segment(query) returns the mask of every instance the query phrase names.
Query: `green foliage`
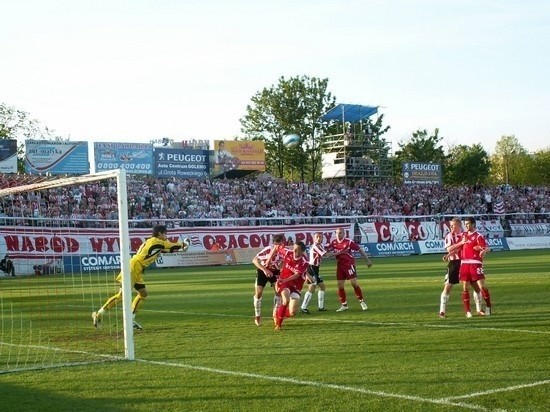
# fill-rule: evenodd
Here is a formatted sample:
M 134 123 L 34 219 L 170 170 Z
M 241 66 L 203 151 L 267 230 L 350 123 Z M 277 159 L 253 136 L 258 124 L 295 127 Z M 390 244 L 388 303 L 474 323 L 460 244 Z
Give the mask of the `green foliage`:
M 323 135 L 322 125 L 318 123 L 319 117 L 335 105 L 335 99 L 328 90 L 328 79 L 320 79 L 313 77 L 301 76 L 288 79 L 281 77 L 276 85 L 263 89 L 251 98 L 251 102 L 246 109 L 246 115 L 241 119 L 242 131 L 247 139 L 254 140 L 264 140 L 266 149 L 266 164 L 267 170 L 277 177 L 294 178 L 301 180 L 316 180 L 320 175 L 320 161 L 319 136 Z M 301 139 L 300 145 L 290 149 L 286 148 L 282 142 L 284 136 L 292 133 L 300 135 Z
M 471 146 L 461 145 L 453 147 L 449 150 L 446 166 L 444 170 L 444 183 L 451 185 L 469 185 L 484 184 L 488 182 L 490 169 L 490 161 L 487 153 L 479 143 Z
M 31 118 L 30 114 L 24 111 L 9 106 L 4 103 L 0 103 L 0 139 L 14 139 L 18 140 L 18 171 L 24 174 L 24 159 L 25 151 L 24 140 L 28 139 L 43 140 L 68 140 L 56 134 L 54 130 L 48 128 L 41 125 L 39 121 Z
M 390 156 L 391 145 L 388 144 L 383 135 L 389 131 L 391 127 L 384 125 L 384 114 L 379 115 L 374 122 L 372 118 L 363 119 L 360 123 L 350 125 L 351 132 L 354 136 L 354 140 L 362 143 L 367 147 L 373 147 L 380 148 L 380 152 L 376 160 L 382 159 L 386 159 Z M 347 155 L 352 157 L 357 156 L 367 155 L 365 147 L 350 148 L 346 152 Z M 329 125 L 331 129 L 326 132 L 329 134 L 333 134 L 346 133 L 342 130 L 337 130 L 335 129 L 342 126 L 341 122 L 335 122 Z M 372 157 L 372 153 L 369 153 Z
M 4 103 L 0 103 L 0 138 L 16 139 L 20 141 L 27 139 L 67 140 L 55 133 L 55 131 L 44 126 L 37 119 L 32 119 L 29 113 L 9 106 Z
M 499 176 L 504 176 L 504 181 L 512 185 L 546 185 L 550 184 L 550 149 L 542 150 L 530 155 L 519 143 L 514 137 L 504 137 L 497 145 L 498 150 L 495 155 L 495 162 L 501 167 L 497 170 Z M 511 140 L 503 140 L 508 138 Z
M 529 161 L 527 174 L 529 183 L 535 185 L 539 186 L 546 185 L 550 185 L 550 149 L 546 149 L 535 152 L 532 156 L 527 157 Z
M 366 128 L 369 132 L 369 136 L 375 143 L 382 142 L 386 143 L 386 140 L 382 136 L 390 130 L 392 126 L 386 126 L 382 123 L 384 123 L 384 114 L 382 114 L 375 119 L 377 120 L 373 122 L 371 118 L 366 119 L 365 124 L 366 122 Z M 387 155 L 390 153 L 388 152 L 385 154 Z
M 411 139 L 406 142 L 400 142 L 398 145 L 400 150 L 396 151 L 396 157 L 400 160 L 412 162 L 427 162 L 442 163 L 446 158 L 443 147 L 440 144 L 444 137 L 439 136 L 439 129 L 435 128 L 433 135 L 429 135 L 428 130 L 418 130 L 413 133 Z
M 263 301 L 264 325 L 254 327 L 252 301 L 254 269 L 250 266 L 153 270 L 147 272 L 146 281 L 150 295 L 138 316 L 145 330 L 136 332 L 136 362 L 97 363 L 89 365 L 18 372 L 0 375 L 0 409 L 13 412 L 33 410 L 48 411 L 150 411 L 154 410 L 187 411 L 256 411 L 289 410 L 334 411 L 382 410 L 390 411 L 526 410 L 536 412 L 546 410 L 550 394 L 548 348 L 550 302 L 547 297 L 549 255 L 546 250 L 491 253 L 486 260 L 485 267 L 495 310 L 493 317 L 465 319 L 458 285 L 453 288 L 448 308 L 448 319 L 440 320 L 437 315 L 445 265 L 437 255 L 374 259 L 374 267 L 368 270 L 363 262 L 358 262 L 359 279 L 369 305 L 368 312 L 361 311 L 350 286 L 346 285 L 350 307 L 349 312 L 335 313 L 338 304 L 333 260 L 324 262 L 321 271 L 327 285 L 326 304 L 330 311 L 320 313 L 315 310 L 316 296 L 311 303 L 312 314 L 285 320 L 282 331 L 275 332 L 270 321 L 272 290 L 267 287 Z M 66 322 L 85 322 L 90 328 L 80 336 L 89 352 L 97 352 L 98 345 L 114 344 L 113 330 L 106 325 L 96 332 L 91 325 L 88 306 L 80 305 L 80 315 L 66 319 L 65 311 L 54 308 L 73 306 L 74 300 L 63 301 L 63 296 L 48 295 L 43 316 L 64 316 Z M 6 308 L 11 295 L 7 290 L 16 283 L 0 279 Z M 54 277 L 28 279 L 48 291 Z M 104 285 L 106 297 L 115 287 Z M 6 354 L 11 346 L 0 346 Z
M 492 182 L 495 184 L 518 184 L 525 180 L 525 176 L 522 176 L 521 168 L 522 170 L 521 162 L 526 161 L 528 157 L 526 149 L 521 145 L 516 137 L 512 135 L 510 136 L 504 136 L 496 143 L 495 152 L 491 159 L 492 170 L 491 171 Z
M 379 149 L 378 156 L 373 159 L 374 163 L 379 165 L 381 173 L 385 175 L 390 175 L 392 166 L 391 151 L 391 144 L 382 136 L 392 128 L 388 125 L 384 125 L 384 114 L 380 114 L 373 123 L 371 117 L 366 120 L 367 129 L 370 133 L 367 137 L 371 140 L 371 144 Z
M 444 150 L 441 144 L 443 137 L 439 135 L 439 129 L 436 128 L 431 136 L 426 130 L 418 130 L 412 133 L 412 137 L 407 141 L 397 143 L 400 149 L 395 152 L 394 163 L 394 177 L 400 177 L 402 169 L 402 162 L 426 162 L 439 163 L 444 165 L 446 158 Z

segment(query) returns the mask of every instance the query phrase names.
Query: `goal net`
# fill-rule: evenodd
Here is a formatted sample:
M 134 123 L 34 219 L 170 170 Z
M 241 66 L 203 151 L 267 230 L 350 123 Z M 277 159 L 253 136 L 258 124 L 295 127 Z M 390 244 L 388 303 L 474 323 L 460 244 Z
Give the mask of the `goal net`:
M 130 253 L 131 247 L 128 232 L 128 211 L 125 170 L 116 170 L 75 177 L 53 178 L 37 176 L 3 176 L 0 191 L 0 315 L 0 373 L 134 358 L 134 351 L 131 306 Z M 94 329 L 91 313 L 99 309 L 120 287 L 114 278 L 122 270 L 123 304 L 112 309 L 103 317 L 100 328 Z

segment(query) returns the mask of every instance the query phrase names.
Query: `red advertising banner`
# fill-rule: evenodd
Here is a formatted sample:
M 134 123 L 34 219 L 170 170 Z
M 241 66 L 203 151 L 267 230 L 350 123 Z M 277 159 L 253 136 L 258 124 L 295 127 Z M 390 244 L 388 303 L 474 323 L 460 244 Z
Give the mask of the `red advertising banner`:
M 103 254 L 118 253 L 120 249 L 120 242 L 117 229 L 75 229 L 40 227 L 1 227 L 0 232 L 0 254 L 8 253 L 12 258 L 57 258 L 63 256 L 73 256 L 93 254 Z M 325 224 L 321 225 L 256 226 L 252 227 L 208 227 L 171 229 L 168 233 L 168 238 L 173 241 L 178 241 L 182 237 L 188 237 L 191 241 L 189 251 L 194 252 L 218 250 L 261 248 L 272 244 L 274 236 L 278 234 L 293 238 L 295 242 L 301 241 L 308 245 L 313 243 L 313 234 L 319 231 L 323 233 L 325 243 L 329 243 L 335 236 L 335 229 L 343 226 L 350 237 L 354 236 L 352 224 Z M 129 233 L 131 248 L 131 252 L 135 252 L 139 247 L 151 234 L 151 229 L 130 229 Z
M 415 222 L 370 222 L 359 224 L 360 230 L 362 234 L 362 238 L 361 242 L 367 243 L 388 242 L 417 241 L 430 241 L 443 239 L 450 230 L 450 221 L 445 221 L 437 222 L 433 221 Z M 499 220 L 477 220 L 477 228 L 480 233 L 488 238 L 498 238 L 504 236 L 504 230 Z
M 370 222 L 359 224 L 362 234 L 362 243 L 395 242 L 400 242 L 414 240 L 435 240 L 441 238 L 441 231 L 437 222 Z

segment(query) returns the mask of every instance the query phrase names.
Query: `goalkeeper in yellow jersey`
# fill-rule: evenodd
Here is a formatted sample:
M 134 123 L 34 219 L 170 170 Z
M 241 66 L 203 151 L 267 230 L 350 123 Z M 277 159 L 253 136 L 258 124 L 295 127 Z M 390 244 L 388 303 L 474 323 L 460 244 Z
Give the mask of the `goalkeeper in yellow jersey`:
M 130 261 L 130 268 L 132 285 L 136 289 L 137 294 L 132 303 L 132 311 L 134 319 L 133 323 L 134 329 L 142 329 L 141 325 L 135 321 L 135 316 L 141 305 L 148 295 L 143 276 L 145 268 L 153 263 L 161 252 L 168 253 L 174 252 L 179 250 L 186 251 L 190 243 L 185 239 L 177 244 L 167 240 L 167 227 L 159 225 L 153 228 L 152 236 L 144 241 Z M 122 287 L 118 292 L 107 300 L 103 306 L 96 312 L 92 312 L 93 324 L 96 328 L 100 325 L 102 317 L 107 311 L 119 303 L 122 299 Z M 115 278 L 120 284 L 122 281 L 122 272 Z

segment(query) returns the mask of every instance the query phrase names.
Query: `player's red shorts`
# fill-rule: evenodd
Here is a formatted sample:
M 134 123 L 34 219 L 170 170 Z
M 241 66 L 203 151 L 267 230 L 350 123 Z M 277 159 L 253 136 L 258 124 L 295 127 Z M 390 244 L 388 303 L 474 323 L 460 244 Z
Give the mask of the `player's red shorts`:
M 289 290 L 291 295 L 296 292 L 299 296 L 301 295 L 300 290 L 297 289 L 294 283 L 295 282 L 286 282 L 281 284 L 278 280 L 275 284 L 275 289 L 276 293 L 281 294 L 281 293 L 284 289 L 288 289 Z
M 465 282 L 477 282 L 478 280 L 485 279 L 483 268 L 483 265 L 479 263 L 461 263 L 460 268 L 459 277 L 460 281 Z
M 339 280 L 349 280 L 357 277 L 357 274 L 355 265 L 350 265 L 352 266 L 346 265 L 337 265 L 336 275 L 336 279 Z

